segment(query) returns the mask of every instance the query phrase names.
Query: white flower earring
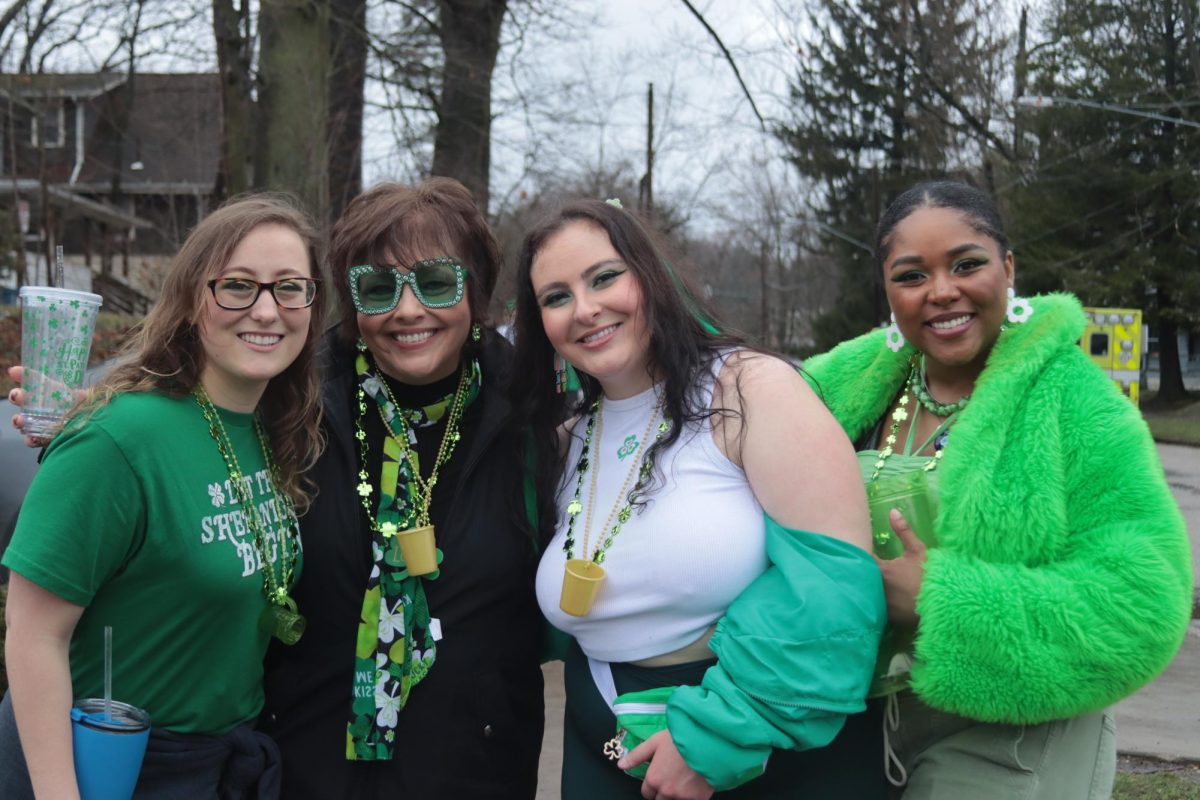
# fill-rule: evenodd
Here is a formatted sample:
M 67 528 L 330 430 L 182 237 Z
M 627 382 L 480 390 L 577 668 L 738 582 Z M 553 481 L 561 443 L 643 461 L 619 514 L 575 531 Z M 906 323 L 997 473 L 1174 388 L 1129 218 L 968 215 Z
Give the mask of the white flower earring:
M 1033 308 L 1029 301 L 1025 298 L 1016 296 L 1015 290 L 1010 286 L 1007 290 L 1008 302 L 1006 315 L 1008 322 L 1015 324 L 1019 324 L 1028 320 L 1033 315 Z
M 888 348 L 894 352 L 899 352 L 905 345 L 906 341 L 896 322 L 894 311 L 890 316 L 891 324 L 886 328 L 885 339 Z

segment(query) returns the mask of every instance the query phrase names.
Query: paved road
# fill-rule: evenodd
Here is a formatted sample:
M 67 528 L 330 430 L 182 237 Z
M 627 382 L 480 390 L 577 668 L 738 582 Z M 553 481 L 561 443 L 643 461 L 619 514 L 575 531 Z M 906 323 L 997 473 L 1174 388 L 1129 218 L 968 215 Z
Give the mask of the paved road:
M 1119 704 L 1116 709 L 1118 748 L 1124 753 L 1200 761 L 1200 622 L 1194 620 L 1179 654 L 1164 674 L 1143 690 Z M 1184 514 L 1191 539 L 1193 567 L 1196 582 L 1200 585 L 1200 448 L 1159 444 L 1158 452 L 1174 496 Z
M 1160 678 L 1137 694 L 1119 704 L 1116 710 L 1118 746 L 1121 752 L 1162 758 L 1200 761 L 1200 622 L 1194 620 L 1180 654 Z M 1194 573 L 1200 584 L 1200 449 L 1173 445 L 1158 445 L 1158 452 L 1173 493 L 1185 516 L 1191 538 Z M 561 662 L 544 667 L 546 682 L 546 727 L 537 800 L 559 800 L 558 780 L 561 758 L 563 698 Z
M 1200 585 L 1200 448 L 1175 445 L 1159 444 L 1157 448 L 1167 480 L 1174 496 L 1185 516 L 1192 543 L 1193 569 Z M 1197 597 L 1200 597 L 1200 586 L 1197 586 Z

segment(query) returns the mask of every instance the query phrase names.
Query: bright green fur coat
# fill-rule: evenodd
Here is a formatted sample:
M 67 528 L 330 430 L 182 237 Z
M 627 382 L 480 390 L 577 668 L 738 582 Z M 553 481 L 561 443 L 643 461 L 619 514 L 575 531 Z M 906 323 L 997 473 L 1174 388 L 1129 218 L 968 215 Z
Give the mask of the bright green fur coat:
M 1139 413 L 1076 345 L 1086 323 L 1078 301 L 1067 294 L 1034 298 L 1032 318 L 1001 333 L 969 402 L 952 429 L 939 472 L 940 510 L 936 525 L 939 546 L 930 550 L 916 607 L 920 618 L 912 686 L 933 707 L 984 721 L 1030 723 L 1068 717 L 1106 707 L 1147 683 L 1167 666 L 1180 645 L 1190 618 L 1192 570 L 1184 521 L 1168 490 L 1149 432 Z M 892 353 L 879 330 L 845 343 L 803 365 L 812 383 L 853 441 L 879 422 L 902 388 L 914 350 Z

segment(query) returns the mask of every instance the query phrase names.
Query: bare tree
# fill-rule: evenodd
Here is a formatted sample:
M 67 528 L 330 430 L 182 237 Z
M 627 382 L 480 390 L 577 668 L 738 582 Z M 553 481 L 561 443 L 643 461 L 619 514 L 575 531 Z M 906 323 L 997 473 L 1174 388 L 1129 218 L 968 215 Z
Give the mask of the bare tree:
M 260 187 L 292 190 L 317 219 L 325 220 L 328 200 L 327 173 L 328 145 L 327 141 L 330 8 L 328 0 L 263 0 L 260 12 L 260 49 L 258 78 L 259 124 L 260 136 L 255 178 Z
M 328 211 L 330 219 L 338 217 L 351 199 L 361 191 L 364 95 L 368 51 L 367 0 L 331 0 L 330 17 L 330 40 L 328 136 Z
M 222 125 L 221 163 L 216 192 L 218 197 L 232 196 L 244 192 L 254 185 L 253 168 L 257 126 L 255 122 L 255 106 L 252 98 L 254 47 L 248 0 L 213 0 L 212 13 L 216 53 L 221 82 Z
M 500 42 L 500 30 L 508 3 L 504 0 L 440 0 L 439 33 L 445 56 L 439 104 L 432 173 L 457 178 L 469 188 L 482 209 L 488 208 L 489 190 L 492 77 Z

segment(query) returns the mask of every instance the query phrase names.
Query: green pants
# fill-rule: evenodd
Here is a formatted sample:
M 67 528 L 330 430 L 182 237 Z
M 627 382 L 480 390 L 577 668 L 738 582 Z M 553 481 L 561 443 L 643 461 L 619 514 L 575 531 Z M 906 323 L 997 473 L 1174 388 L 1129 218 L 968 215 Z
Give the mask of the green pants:
M 933 709 L 907 690 L 896 696 L 895 706 L 884 713 L 888 744 L 907 773 L 907 785 L 893 791 L 894 800 L 1083 800 L 1099 800 L 1111 797 L 1116 763 L 1115 730 L 1112 713 L 1105 711 L 1034 725 L 1015 725 L 984 723 Z M 895 778 L 898 770 L 892 765 L 888 773 Z M 886 718 L 897 722 L 894 730 Z

